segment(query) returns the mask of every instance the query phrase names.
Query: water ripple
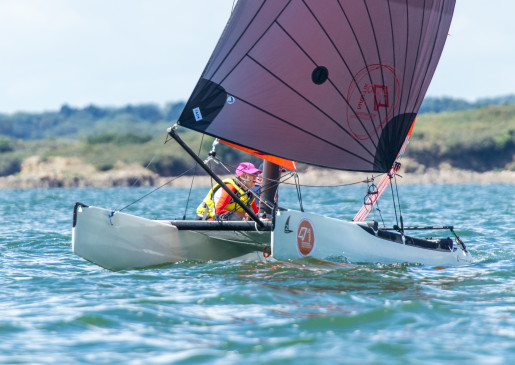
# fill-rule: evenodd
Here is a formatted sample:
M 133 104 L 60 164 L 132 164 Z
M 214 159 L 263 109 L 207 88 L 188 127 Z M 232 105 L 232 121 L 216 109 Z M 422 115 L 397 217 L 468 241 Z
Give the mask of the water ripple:
M 3 271 L 0 277 L 0 363 L 77 364 L 117 363 L 140 364 L 238 364 L 245 362 L 261 364 L 370 363 L 509 363 L 515 360 L 515 230 L 513 190 L 501 185 L 401 186 L 403 210 L 408 225 L 453 224 L 476 259 L 467 267 L 441 269 L 411 265 L 350 265 L 340 261 L 324 262 L 309 260 L 264 263 L 260 262 L 185 262 L 140 270 L 110 272 L 83 260 L 71 253 L 71 212 L 75 201 L 104 206 L 120 207 L 146 193 L 149 189 L 64 189 L 0 191 L 0 263 Z M 351 218 L 362 202 L 362 189 L 352 187 L 348 190 L 306 189 L 303 193 L 306 210 L 323 211 L 337 218 Z M 132 213 L 150 217 L 182 216 L 187 189 L 164 188 L 166 198 L 152 195 L 143 203 L 129 208 Z M 280 193 L 284 205 L 295 206 L 296 190 L 286 189 Z M 395 216 L 387 212 L 390 202 L 386 199 L 381 204 L 384 220 L 395 220 Z M 205 193 L 204 189 L 194 189 L 191 200 L 200 201 Z

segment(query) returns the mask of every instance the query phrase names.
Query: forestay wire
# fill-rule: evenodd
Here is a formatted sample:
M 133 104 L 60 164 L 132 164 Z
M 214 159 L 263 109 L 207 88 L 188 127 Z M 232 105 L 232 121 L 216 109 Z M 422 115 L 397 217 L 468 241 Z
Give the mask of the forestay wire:
M 197 168 L 198 165 L 195 163 L 193 176 L 191 181 L 190 188 L 186 204 L 183 216 L 183 220 L 186 220 L 187 209 L 188 207 L 191 195 L 191 193 Z M 198 155 L 200 155 L 204 138 L 205 135 L 203 133 L 202 136 L 200 143 L 199 150 L 197 154 Z
M 168 181 L 154 189 L 148 193 L 142 196 L 131 203 L 116 211 L 120 212 L 126 209 L 142 200 L 153 193 L 168 185 L 187 174 L 192 170 L 196 169 L 197 165 L 195 163 L 195 165 L 181 174 Z M 155 158 L 155 156 L 154 156 L 145 168 L 148 168 L 152 162 Z M 170 139 L 167 134 L 167 136 L 164 143 L 165 145 Z
M 146 194 L 129 204 L 118 210 L 116 211 L 120 212 L 124 210 L 142 200 L 156 191 L 170 184 L 176 180 L 190 172 L 191 170 L 195 169 L 196 165 L 195 165 L 181 174 L 166 182 L 153 190 Z

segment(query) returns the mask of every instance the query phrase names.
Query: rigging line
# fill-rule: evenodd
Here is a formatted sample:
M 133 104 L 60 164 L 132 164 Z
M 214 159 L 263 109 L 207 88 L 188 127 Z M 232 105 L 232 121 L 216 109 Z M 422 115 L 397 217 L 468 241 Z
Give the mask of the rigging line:
M 277 188 L 282 184 L 296 175 L 296 173 L 291 172 L 282 177 L 278 180 L 274 179 L 264 178 L 263 179 L 274 182 L 277 184 Z M 275 203 L 277 202 L 276 197 L 274 197 L 274 202 L 271 202 L 260 197 L 259 197 L 262 202 L 270 208 L 274 208 L 274 207 L 279 204 Z M 263 189 L 263 186 L 261 186 L 261 194 L 269 190 L 274 188 L 273 186 L 267 189 Z M 256 197 L 256 195 L 251 189 L 252 194 Z
M 255 198 L 259 198 L 260 202 L 260 204 L 263 204 L 269 208 L 272 209 L 274 208 L 275 204 L 274 202 L 270 202 L 269 200 L 265 200 L 262 196 L 259 196 L 251 190 L 249 190 Z M 260 192 L 263 193 L 263 191 Z M 266 189 L 265 191 L 267 191 Z
M 144 168 L 145 170 L 149 168 L 149 167 L 157 156 L 157 152 L 155 152 L 153 157 L 151 159 L 146 165 Z M 136 186 L 134 185 L 138 182 L 141 182 L 141 175 L 140 177 L 133 181 L 133 183 L 129 186 L 131 187 Z M 161 146 L 161 150 L 166 142 L 167 142 L 165 138 L 165 143 L 164 141 L 162 148 Z
M 276 188 L 275 186 L 271 186 L 267 189 L 263 189 L 263 188 L 265 186 L 261 185 L 261 193 L 277 188 L 278 189 L 281 184 L 285 184 L 287 180 L 291 179 L 293 177 L 294 173 L 290 173 L 283 176 L 282 176 L 278 179 L 263 178 L 263 179 L 276 184 Z
M 422 84 L 423 86 L 426 82 L 426 79 L 428 75 L 430 65 L 434 55 L 439 35 L 442 29 L 441 28 L 444 16 L 444 9 L 445 11 L 444 1 L 442 1 L 441 4 L 441 8 L 438 23 L 438 30 L 437 34 L 434 39 L 433 45 L 431 50 L 431 54 L 427 67 L 425 67 L 425 73 L 423 79 L 424 80 Z M 414 105 L 418 105 L 423 101 L 424 95 L 422 95 L 422 88 L 420 88 L 416 100 L 416 104 Z M 422 101 L 421 99 L 422 96 Z
M 209 78 L 213 78 L 219 70 L 229 56 L 240 41 L 241 39 L 250 27 L 264 6 L 267 1 L 263 1 L 259 8 L 254 15 L 249 23 L 241 34 L 235 42 L 229 51 L 212 74 L 213 75 Z M 221 85 L 227 78 L 239 65 L 245 58 L 248 53 L 254 48 L 268 31 L 272 25 L 277 19 L 278 17 L 282 15 L 283 11 L 288 7 L 292 0 L 289 0 L 288 2 L 280 12 L 275 19 L 273 19 L 269 26 L 263 33 L 242 57 L 228 73 L 223 77 L 219 83 Z
M 394 176 L 394 180 L 396 191 L 398 204 L 399 206 L 399 211 L 401 226 L 401 230 L 404 231 L 404 226 L 402 212 L 400 199 L 398 189 L 397 178 L 396 180 L 397 175 L 395 172 Z
M 343 6 L 339 0 L 337 2 L 346 20 L 348 25 L 351 30 L 363 60 L 363 63 L 365 70 L 368 66 L 363 50 L 353 26 L 345 11 Z M 353 82 L 354 82 L 357 88 L 360 88 L 354 75 L 346 64 L 348 70 L 350 75 L 352 75 Z M 373 121 L 371 121 L 374 130 L 376 135 L 379 141 L 379 136 L 376 127 L 373 123 Z M 368 105 L 368 103 L 364 103 L 366 107 L 369 114 L 372 114 Z M 372 84 L 371 74 L 367 71 L 369 78 L 370 83 Z M 338 49 L 337 51 L 342 59 L 344 59 Z M 371 138 L 367 130 L 364 128 L 368 135 L 371 140 Z
M 185 209 L 184 211 L 183 220 L 186 220 L 186 216 L 189 203 L 191 195 L 193 185 L 197 169 L 198 165 L 195 162 L 193 175 L 192 177 L 189 192 L 188 197 L 186 203 Z M 199 151 L 196 155 L 200 155 L 204 138 L 205 135 L 203 133 L 201 139 L 199 149 Z
M 305 101 L 312 106 L 322 114 L 327 117 L 330 121 L 342 131 L 345 133 L 357 143 L 373 158 L 374 156 L 371 151 L 370 151 L 358 140 L 357 140 L 332 117 L 326 112 L 312 102 L 306 97 L 296 90 L 290 85 L 281 79 L 275 74 L 258 61 L 248 54 L 248 58 L 253 61 L 264 70 L 277 80 Z
M 366 10 L 372 31 L 373 37 L 375 42 L 377 54 L 379 62 L 381 75 L 383 86 L 385 86 L 385 80 L 383 70 L 383 66 L 379 49 L 379 44 L 377 36 L 372 19 L 366 0 L 363 1 Z M 380 109 L 379 106 L 377 110 L 379 118 L 379 126 L 382 132 L 384 129 L 382 121 Z M 385 123 L 388 123 L 388 111 L 385 107 Z M 371 76 L 370 72 L 368 72 L 371 83 L 372 84 Z M 377 101 L 375 94 L 374 96 L 374 100 Z M 394 82 L 395 85 L 395 79 Z
M 349 151 L 344 148 L 333 143 L 310 132 L 304 129 L 297 126 L 292 123 L 261 108 L 245 100 L 238 97 L 238 101 L 239 100 L 256 109 L 288 125 L 321 141 L 326 143 L 331 146 L 335 148 L 351 155 L 369 164 L 373 165 L 373 162 L 370 161 Z M 286 159 L 292 159 L 291 157 Z M 278 156 L 281 157 L 283 156 Z
M 229 174 L 233 174 L 229 168 L 227 168 L 226 164 L 222 162 L 222 161 L 217 158 L 213 158 L 213 160 L 224 168 Z M 237 166 L 230 165 L 233 171 L 235 171 L 237 167 Z
M 377 145 L 368 132 L 365 127 L 362 120 L 357 113 L 346 97 L 342 93 L 333 81 L 329 78 L 328 80 L 335 90 L 340 96 L 351 110 L 356 118 L 359 122 L 367 134 L 370 140 L 377 150 Z M 290 39 L 294 43 L 297 45 L 297 46 L 314 65 L 318 67 L 318 64 L 291 35 L 281 24 L 277 22 L 277 24 Z M 360 143 L 360 141 L 355 137 L 349 134 L 349 132 L 344 129 L 347 134 L 369 153 L 372 155 L 370 151 Z M 344 128 L 336 121 L 334 121 L 342 130 Z
M 138 202 L 142 200 L 151 194 L 167 185 L 171 183 L 190 172 L 190 171 L 194 169 L 194 167 L 189 168 L 191 169 L 186 170 L 186 171 L 170 180 L 159 186 L 153 190 L 139 198 L 133 202 L 129 204 L 118 210 L 116 211 L 120 212 L 124 210 Z
M 365 183 L 368 181 L 364 180 L 361 180 L 363 181 L 358 181 L 350 183 L 342 184 L 320 185 L 300 184 L 300 186 L 306 187 L 319 188 L 338 187 L 344 187 L 356 185 Z M 295 185 L 292 183 L 283 182 L 283 184 L 288 185 Z
M 297 174 L 295 174 L 295 178 L 296 184 L 297 193 L 299 201 L 300 208 L 301 212 L 304 212 L 302 197 L 301 191 L 300 182 L 299 178 Z
M 280 179 L 279 184 L 290 184 L 286 182 L 292 178 L 294 178 L 297 173 L 295 172 L 290 172 L 284 176 L 285 177 Z
M 355 77 L 340 51 L 331 37 L 327 31 L 322 25 L 310 7 L 306 3 L 304 0 L 301 1 L 305 4 L 304 5 L 311 14 L 314 19 L 318 24 L 320 28 L 326 36 L 329 41 L 332 45 L 334 49 L 339 55 L 341 60 L 344 64 L 348 72 L 357 88 L 360 88 Z M 377 146 L 373 140 L 367 129 L 364 125 L 360 117 L 357 118 L 365 132 L 376 149 L 377 149 Z M 367 103 L 364 103 L 366 108 L 369 115 L 372 114 L 369 107 Z M 347 21 L 352 31 L 353 30 L 351 24 L 347 18 Z M 358 47 L 361 52 L 361 47 L 358 41 Z M 379 137 L 376 130 L 376 136 L 379 140 Z M 340 5 L 341 9 L 341 4 L 337 3 Z M 347 15 L 344 13 L 345 17 Z M 355 37 L 356 41 L 358 39 Z M 375 131 L 375 126 L 373 128 Z
M 382 217 L 382 212 L 379 206 L 379 201 L 377 201 L 375 205 L 375 210 L 377 210 L 378 213 L 380 218 L 384 228 L 385 227 L 386 227 L 383 216 Z M 375 211 L 374 212 L 374 217 L 375 215 Z
M 397 213 L 397 209 L 394 194 L 393 187 L 391 183 L 392 176 L 389 176 L 390 180 L 390 184 L 389 184 L 391 189 L 392 195 L 392 200 L 393 202 L 395 215 L 396 221 L 397 226 L 399 226 L 399 221 Z

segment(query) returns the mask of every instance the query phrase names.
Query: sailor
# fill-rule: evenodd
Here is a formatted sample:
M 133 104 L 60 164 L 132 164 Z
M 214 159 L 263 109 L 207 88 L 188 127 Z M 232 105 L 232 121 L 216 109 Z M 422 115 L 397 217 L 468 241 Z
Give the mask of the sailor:
M 256 180 L 255 181 L 255 185 L 251 188 L 250 189 L 253 194 L 254 195 L 256 204 L 259 208 L 260 204 L 260 198 L 262 190 L 262 186 L 263 182 L 262 176 L 258 176 Z M 258 170 L 263 171 L 263 164 L 262 162 L 258 168 Z
M 241 220 L 248 217 L 248 215 L 241 206 L 234 201 L 228 193 L 217 184 L 211 189 L 197 209 L 197 219 L 207 219 L 216 217 L 223 220 Z M 258 211 L 254 196 L 250 190 L 255 186 L 258 176 L 262 171 L 258 169 L 250 162 L 241 162 L 236 170 L 237 179 L 227 179 L 223 180 L 227 187 L 236 194 L 243 203 L 251 208 L 257 215 Z

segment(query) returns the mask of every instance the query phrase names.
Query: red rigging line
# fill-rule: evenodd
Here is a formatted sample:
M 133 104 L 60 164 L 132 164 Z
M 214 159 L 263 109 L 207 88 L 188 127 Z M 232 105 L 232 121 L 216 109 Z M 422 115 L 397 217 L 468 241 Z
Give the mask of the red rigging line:
M 358 212 L 353 219 L 353 221 L 358 222 L 363 222 L 372 210 L 379 199 L 391 182 L 393 176 L 399 171 L 401 164 L 395 163 L 389 173 L 384 175 L 377 187 L 372 191 L 367 194 L 367 198 L 362 207 Z

